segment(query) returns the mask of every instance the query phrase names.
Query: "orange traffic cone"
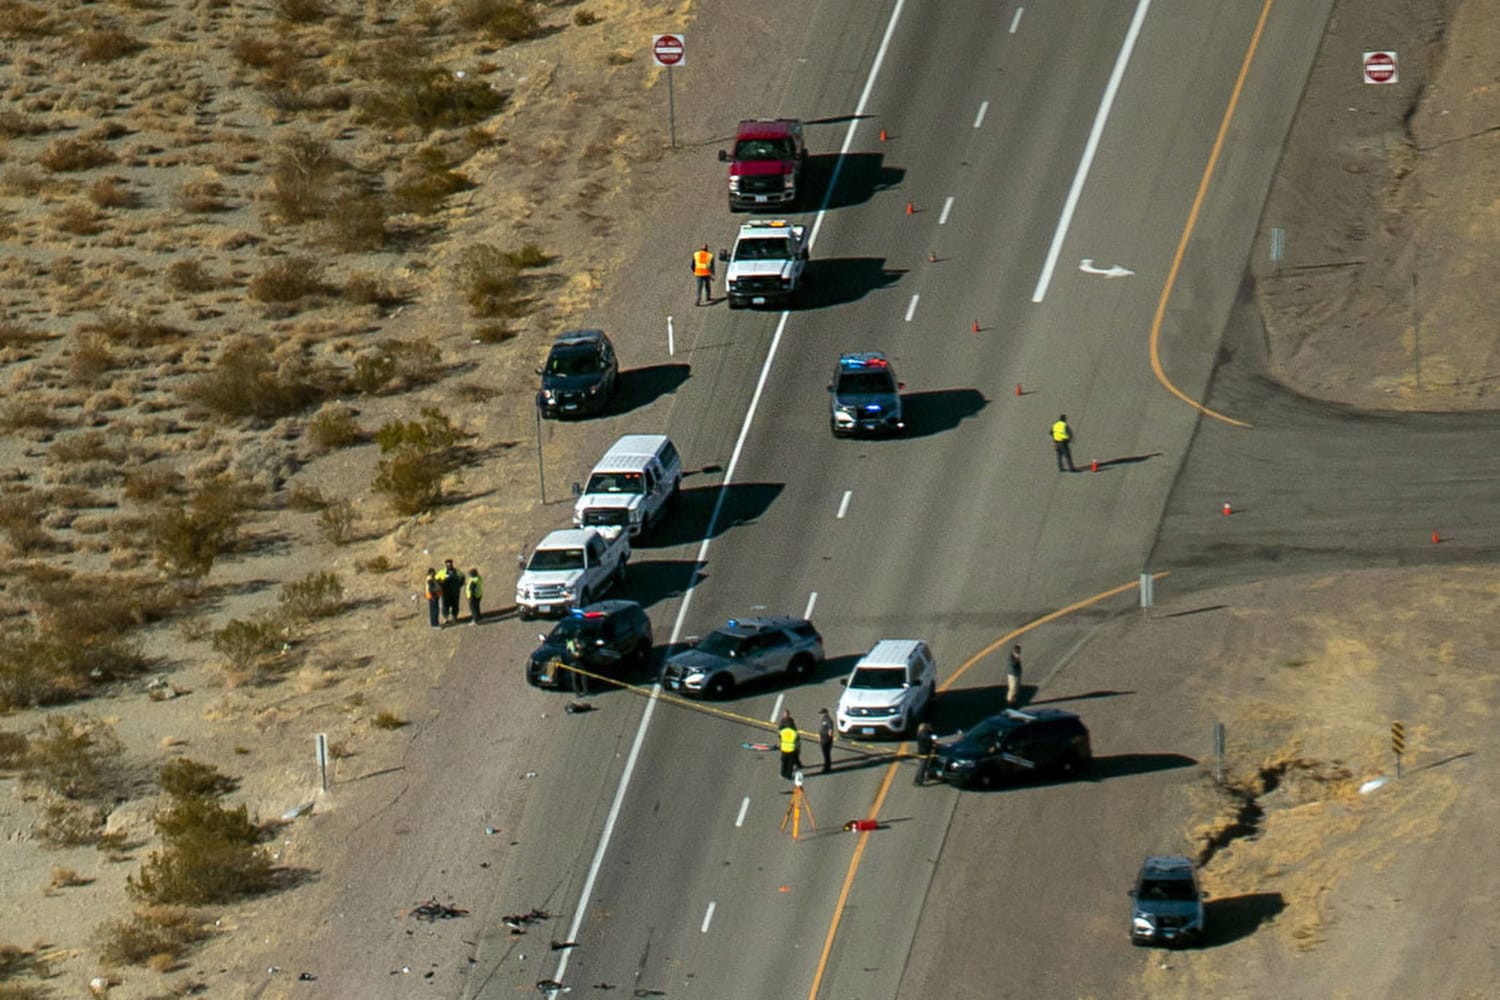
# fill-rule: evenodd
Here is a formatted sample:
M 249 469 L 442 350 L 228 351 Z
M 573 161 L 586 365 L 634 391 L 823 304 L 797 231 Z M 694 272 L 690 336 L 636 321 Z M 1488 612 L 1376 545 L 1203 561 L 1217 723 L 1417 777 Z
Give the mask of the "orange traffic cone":
M 1232 515 L 1232 508 L 1230 502 L 1224 502 L 1222 509 L 1222 513 L 1225 517 Z
M 1017 383 L 1015 386 L 1015 395 L 1019 397 L 1023 396 L 1023 389 L 1021 384 Z
M 1099 464 L 1097 459 L 1092 459 L 1090 465 L 1090 471 L 1095 472 L 1099 471 Z
M 912 202 L 908 201 L 905 208 L 905 213 L 909 216 L 915 214 L 914 206 Z
M 1438 531 L 1434 531 L 1431 536 L 1432 544 L 1440 544 L 1442 540 Z
M 929 251 L 928 255 L 928 259 L 929 263 L 937 263 L 937 257 L 934 251 Z
M 981 330 L 976 318 L 972 323 L 971 328 L 971 332 L 974 334 L 978 334 Z
M 883 143 L 887 141 L 887 131 L 885 128 L 881 128 L 879 132 L 879 141 Z

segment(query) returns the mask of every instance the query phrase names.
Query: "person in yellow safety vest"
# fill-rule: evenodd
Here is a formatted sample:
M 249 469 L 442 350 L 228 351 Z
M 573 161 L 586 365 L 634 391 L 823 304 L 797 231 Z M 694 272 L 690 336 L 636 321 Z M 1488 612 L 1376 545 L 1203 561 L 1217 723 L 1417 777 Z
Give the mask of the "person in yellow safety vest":
M 476 566 L 470 569 L 465 586 L 465 593 L 470 611 L 471 625 L 478 625 L 481 617 L 481 603 L 483 595 L 483 580 Z
M 1071 441 L 1074 436 L 1065 414 L 1059 416 L 1058 420 L 1051 426 L 1051 437 L 1054 443 L 1059 472 L 1065 471 L 1064 465 L 1066 461 L 1066 471 L 1077 472 L 1071 453 Z
M 801 767 L 800 757 L 799 734 L 791 715 L 787 714 L 782 717 L 779 732 L 781 763 L 781 775 L 784 779 L 793 780 L 794 772 Z
M 695 305 L 713 304 L 713 279 L 715 271 L 714 256 L 709 250 L 708 245 L 704 245 L 692 254 L 692 270 L 696 280 L 696 298 Z

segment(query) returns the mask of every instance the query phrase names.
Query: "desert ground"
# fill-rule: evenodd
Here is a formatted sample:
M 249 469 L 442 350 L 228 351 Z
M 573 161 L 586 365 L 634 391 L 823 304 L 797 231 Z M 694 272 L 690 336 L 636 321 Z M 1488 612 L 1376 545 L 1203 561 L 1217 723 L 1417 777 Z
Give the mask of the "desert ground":
M 506 20 L 511 3 L 117 1 L 60 11 L 39 2 L 0 0 L 6 111 L 0 114 L 0 225 L 6 240 L 0 348 L 9 388 L 0 410 L 5 583 L 0 604 L 12 653 L 0 666 L 1 831 L 0 996 L 83 996 L 98 978 L 119 998 L 232 993 L 233 971 L 325 905 L 340 843 L 285 815 L 301 807 L 378 810 L 370 796 L 319 797 L 309 734 L 328 733 L 335 781 L 379 770 L 404 756 L 446 665 L 417 601 L 423 570 L 449 556 L 484 569 L 493 616 L 503 621 L 513 554 L 559 518 L 555 502 L 596 442 L 543 428 L 550 505 L 539 499 L 532 370 L 552 332 L 587 318 L 605 322 L 636 358 L 661 352 L 654 332 L 610 321 L 629 282 L 696 241 L 696 234 L 660 239 L 675 192 L 716 190 L 712 146 L 733 123 L 686 115 L 683 149 L 669 151 L 660 77 L 643 42 L 660 29 L 765 30 L 750 12 L 614 0 L 530 5 L 535 22 Z M 1281 899 L 1245 950 L 1174 954 L 1152 970 L 1153 996 L 1252 995 L 1243 982 L 1301 982 L 1299 996 L 1339 996 L 1348 967 L 1383 962 L 1441 974 L 1428 995 L 1480 996 L 1496 974 L 1493 880 L 1465 880 L 1488 861 L 1494 650 L 1500 570 L 1479 567 L 1370 569 L 1168 597 L 1162 613 L 1221 604 L 1223 611 L 1137 625 L 1116 620 L 1100 640 L 1194 664 L 1192 693 L 1227 725 L 1231 780 L 1182 805 L 1184 843 L 1200 849 L 1207 888 Z M 1294 391 L 1356 408 L 1485 409 L 1500 375 L 1484 268 L 1496 253 L 1493 52 L 1500 28 L 1480 0 L 1344 0 L 1338 3 L 1276 179 L 1251 263 L 1274 376 Z M 187 757 L 237 780 L 223 798 L 263 824 L 282 881 L 246 901 L 196 906 L 187 925 L 140 915 L 126 883 L 159 848 L 160 766 Z M 407 509 L 378 476 L 403 469 L 391 429 L 443 438 L 435 490 Z M 1356 54 L 1374 38 L 1403 54 L 1398 87 L 1361 85 Z M 1391 769 L 1389 723 L 1406 722 L 1408 777 L 1367 795 L 1359 785 Z M 99 655 L 39 670 L 22 655 L 54 651 L 66 637 Z M 759 114 L 754 89 L 726 72 L 720 100 Z M 1267 259 L 1271 228 L 1287 232 L 1285 259 Z

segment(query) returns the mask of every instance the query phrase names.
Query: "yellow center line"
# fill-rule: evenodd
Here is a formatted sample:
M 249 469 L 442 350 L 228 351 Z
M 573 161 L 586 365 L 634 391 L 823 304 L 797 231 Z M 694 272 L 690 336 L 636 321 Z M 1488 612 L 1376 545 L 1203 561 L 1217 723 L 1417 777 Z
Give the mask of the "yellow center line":
M 1011 641 L 1043 625 L 1137 587 L 1138 581 L 1115 587 L 1049 613 L 1004 634 L 964 661 L 938 689 L 945 693 L 956 680 L 980 661 Z M 871 832 L 861 830 L 841 888 L 818 961 L 808 996 L 809 1000 L 816 1000 L 827 970 L 828 962 L 854 880 L 863 858 Z M 894 760 L 888 767 L 869 811 L 869 818 L 877 818 L 901 765 Z M 908 757 L 904 741 L 897 749 L 897 761 Z M 1151 575 L 1153 580 L 1169 575 L 1168 570 Z
M 1166 309 L 1213 175 L 1220 157 L 1230 123 L 1236 110 L 1249 71 L 1263 34 L 1274 0 L 1264 0 L 1260 16 L 1245 54 L 1225 112 L 1223 116 L 1207 163 L 1204 169 L 1185 225 L 1179 240 L 1166 281 L 1162 289 L 1150 330 L 1149 344 L 1151 367 L 1158 381 L 1171 393 L 1206 416 L 1237 427 L 1250 428 L 1250 423 L 1227 416 L 1211 409 L 1182 392 L 1165 374 L 1160 359 L 1160 336 Z

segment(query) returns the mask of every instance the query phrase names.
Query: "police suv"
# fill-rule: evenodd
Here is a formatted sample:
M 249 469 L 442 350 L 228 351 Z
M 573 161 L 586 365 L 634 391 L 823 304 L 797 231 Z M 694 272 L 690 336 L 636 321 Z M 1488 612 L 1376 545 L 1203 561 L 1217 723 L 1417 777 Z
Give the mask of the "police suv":
M 879 352 L 845 353 L 840 357 L 828 389 L 831 394 L 830 429 L 835 436 L 848 436 L 856 434 L 900 434 L 905 428 L 899 391 L 905 385 L 897 381 L 889 360 Z

